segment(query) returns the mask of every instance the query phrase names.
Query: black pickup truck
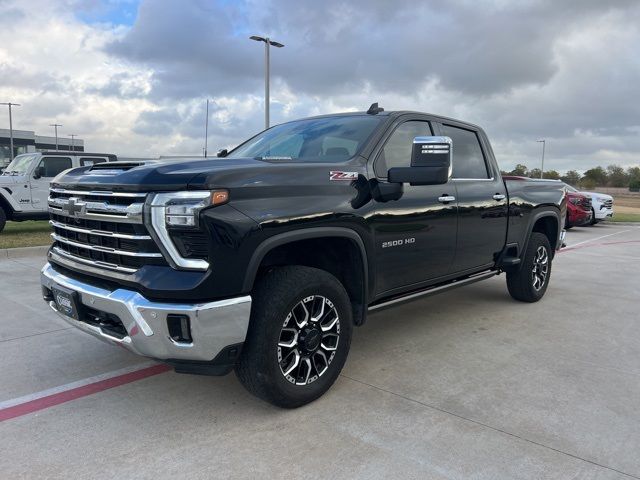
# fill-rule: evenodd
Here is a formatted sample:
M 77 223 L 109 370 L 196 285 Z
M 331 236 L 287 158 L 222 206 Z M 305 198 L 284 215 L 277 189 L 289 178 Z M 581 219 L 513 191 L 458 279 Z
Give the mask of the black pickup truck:
M 330 388 L 342 369 L 349 350 L 353 327 L 365 324 L 366 313 L 505 273 L 511 297 L 533 303 L 545 295 L 555 251 L 563 245 L 566 192 L 560 183 L 503 180 L 485 132 L 477 126 L 447 118 L 415 112 L 385 112 L 375 104 L 366 112 L 326 115 L 289 122 L 265 130 L 219 158 L 107 163 L 67 170 L 52 181 L 48 203 L 54 240 L 41 275 L 44 300 L 67 322 L 107 342 L 172 365 L 177 372 L 222 375 L 234 369 L 243 385 L 256 396 L 282 407 L 297 407 L 317 398 Z

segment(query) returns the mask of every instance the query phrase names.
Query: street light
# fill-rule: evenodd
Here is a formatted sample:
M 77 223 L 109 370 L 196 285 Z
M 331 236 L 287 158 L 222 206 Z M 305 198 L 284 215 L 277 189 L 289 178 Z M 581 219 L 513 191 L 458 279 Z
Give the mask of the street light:
M 203 155 L 206 159 L 207 158 L 208 148 L 208 133 L 209 111 L 209 99 L 207 99 L 206 102 L 206 110 L 205 131 L 205 142 L 203 150 Z
M 0 105 L 7 105 L 9 110 L 9 114 L 10 136 L 10 161 L 12 161 L 14 157 L 13 135 L 12 120 L 12 106 L 22 106 L 19 104 L 8 102 L 3 102 L 5 103 L 0 103 Z
M 64 126 L 61 124 L 53 123 L 55 124 L 51 124 L 48 126 L 53 126 L 55 130 L 55 150 L 58 151 L 58 127 Z
M 75 151 L 74 140 L 75 136 L 78 136 L 74 134 L 70 134 L 71 140 L 71 151 Z
M 284 44 L 277 42 L 272 40 L 267 37 L 254 36 L 248 37 L 253 40 L 265 43 L 265 129 L 269 129 L 269 106 L 270 102 L 269 95 L 269 88 L 270 66 L 270 45 L 279 48 L 284 47 Z
M 541 180 L 543 178 L 544 168 L 544 163 L 545 151 L 546 141 L 545 139 L 541 139 L 536 141 L 538 143 L 542 143 L 542 154 L 541 171 L 540 176 Z

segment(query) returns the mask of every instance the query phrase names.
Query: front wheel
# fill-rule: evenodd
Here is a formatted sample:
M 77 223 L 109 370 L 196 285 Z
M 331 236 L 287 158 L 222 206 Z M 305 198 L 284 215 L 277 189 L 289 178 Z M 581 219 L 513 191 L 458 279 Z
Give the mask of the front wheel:
M 254 291 L 250 326 L 236 373 L 241 382 L 252 394 L 279 407 L 294 408 L 304 405 L 318 398 L 326 392 L 336 380 L 346 360 L 350 345 L 353 324 L 349 297 L 343 286 L 334 276 L 323 270 L 300 266 L 285 266 L 272 269 L 260 279 Z
M 591 226 L 596 225 L 594 224 L 598 223 L 598 222 L 595 216 L 595 211 L 592 207 L 591 211 L 592 215 L 590 223 Z
M 509 293 L 514 299 L 525 302 L 535 302 L 541 299 L 544 295 L 548 286 L 551 274 L 552 260 L 552 250 L 548 238 L 543 233 L 533 232 L 530 237 L 528 245 L 523 257 L 521 267 L 518 271 L 512 272 L 507 274 L 507 285 Z

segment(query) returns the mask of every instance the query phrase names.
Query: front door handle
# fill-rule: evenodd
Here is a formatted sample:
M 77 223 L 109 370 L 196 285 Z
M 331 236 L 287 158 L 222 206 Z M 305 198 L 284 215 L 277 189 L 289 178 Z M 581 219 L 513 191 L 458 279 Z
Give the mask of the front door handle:
M 457 199 L 453 196 L 447 195 L 442 195 L 444 196 L 440 196 L 438 199 L 439 202 L 445 204 L 452 202 L 453 202 Z
M 503 194 L 498 193 L 494 194 L 492 198 L 497 201 L 501 201 L 505 199 L 507 197 Z

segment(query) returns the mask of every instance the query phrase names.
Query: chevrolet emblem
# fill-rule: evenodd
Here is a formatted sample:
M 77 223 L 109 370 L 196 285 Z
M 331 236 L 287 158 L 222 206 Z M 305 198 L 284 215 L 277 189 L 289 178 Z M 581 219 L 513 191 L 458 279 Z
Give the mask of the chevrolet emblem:
M 66 203 L 61 206 L 62 210 L 70 216 L 75 217 L 82 215 L 86 212 L 86 202 L 82 202 L 76 197 L 70 197 Z

